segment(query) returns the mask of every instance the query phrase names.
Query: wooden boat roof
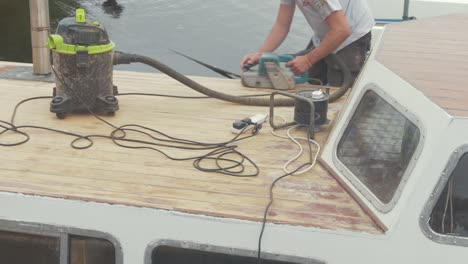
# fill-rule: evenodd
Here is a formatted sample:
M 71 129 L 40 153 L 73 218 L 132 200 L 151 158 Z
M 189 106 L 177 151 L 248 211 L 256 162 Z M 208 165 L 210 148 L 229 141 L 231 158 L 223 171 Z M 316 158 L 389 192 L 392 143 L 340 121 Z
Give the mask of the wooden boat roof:
M 452 116 L 468 117 L 468 88 L 466 75 L 468 71 L 468 27 L 464 26 L 468 20 L 468 14 L 455 14 L 451 15 L 387 25 L 375 58 L 381 63 L 424 94 L 429 99 Z
M 265 125 L 258 136 L 238 143 L 239 150 L 255 161 L 261 169 L 260 176 L 249 178 L 239 178 L 213 173 L 202 172 L 192 168 L 192 161 L 172 161 L 153 151 L 121 148 L 106 139 L 96 139 L 91 149 L 77 150 L 70 147 L 72 138 L 47 131 L 27 129 L 32 139 L 25 144 L 14 147 L 0 147 L 0 191 L 58 198 L 168 210 L 200 215 L 258 221 L 262 221 L 264 211 L 269 199 L 269 188 L 272 182 L 283 173 L 282 166 L 298 149 L 287 140 L 271 136 L 269 124 Z M 336 230 L 346 230 L 370 233 L 382 233 L 382 231 L 362 208 L 322 165 L 317 164 L 313 170 L 303 175 L 288 177 L 278 183 L 274 191 L 275 199 L 268 216 L 268 222 Z M 230 127 L 233 121 L 259 113 L 268 113 L 268 108 L 241 106 L 213 99 L 192 100 L 160 97 L 126 96 L 119 98 L 120 109 L 114 117 L 103 117 L 115 124 L 135 123 L 155 128 L 172 135 L 200 141 L 215 142 L 225 141 L 231 138 Z M 83 134 L 109 133 L 112 129 L 90 115 L 72 115 L 61 121 L 49 111 L 50 98 L 27 103 L 21 106 L 16 117 L 16 125 L 41 125 Z M 120 92 L 133 92 L 154 93 L 189 96 L 198 94 L 177 82 L 161 74 L 116 71 L 113 79 Z M 0 98 L 0 120 L 9 120 L 16 103 L 29 97 L 51 95 L 54 83 L 0 79 L 2 94 Z M 262 92 L 241 87 L 239 80 L 196 77 L 197 81 L 223 92 L 235 94 L 257 94 Z M 317 140 L 324 145 L 333 122 L 317 135 Z M 330 119 L 334 119 L 342 103 L 330 105 Z M 181 150 L 167 150 L 173 155 L 181 157 L 188 154 Z M 283 108 L 277 112 L 292 119 L 292 113 Z M 0 68 L 12 67 L 12 64 L 0 63 Z M 14 140 L 14 134 L 0 140 Z

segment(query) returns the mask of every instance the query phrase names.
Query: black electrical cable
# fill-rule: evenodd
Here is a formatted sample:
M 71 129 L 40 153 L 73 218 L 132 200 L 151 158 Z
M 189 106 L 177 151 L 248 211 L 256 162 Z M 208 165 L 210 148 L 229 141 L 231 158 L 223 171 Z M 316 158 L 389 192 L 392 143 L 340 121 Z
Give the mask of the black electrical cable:
M 176 51 L 172 49 L 168 49 L 175 53 L 184 57 L 209 69 L 225 77 L 231 79 L 240 78 L 242 77 L 238 74 L 232 72 L 226 71 L 228 70 L 221 69 L 215 66 L 211 65 L 208 64 L 194 58 L 180 52 Z
M 179 161 L 194 160 L 193 165 L 197 170 L 208 172 L 216 172 L 228 175 L 242 177 L 250 177 L 258 175 L 259 171 L 258 166 L 249 158 L 236 150 L 237 146 L 230 146 L 229 144 L 255 136 L 256 133 L 242 137 L 240 137 L 241 134 L 237 135 L 230 140 L 225 142 L 211 143 L 200 142 L 172 137 L 154 129 L 138 125 L 124 125 L 115 130 L 111 134 L 111 140 L 117 145 L 121 147 L 133 149 L 149 149 L 160 153 L 169 159 Z M 205 154 L 181 158 L 177 158 L 170 155 L 162 150 L 153 146 L 165 147 L 188 150 L 212 150 Z M 151 138 L 153 142 L 145 140 L 125 138 L 130 132 L 138 133 Z M 247 174 L 241 174 L 244 170 L 244 161 L 246 160 L 255 168 L 254 172 Z M 217 168 L 207 168 L 202 166 L 201 162 L 211 160 L 215 161 Z M 229 154 L 235 154 L 240 157 L 240 161 L 233 159 L 224 158 Z M 220 166 L 220 161 L 228 162 L 233 165 L 226 167 Z M 167 139 L 154 136 L 143 130 L 147 130 L 153 133 L 161 135 Z M 117 132 L 124 132 L 126 136 L 120 137 L 114 137 Z M 239 172 L 234 172 L 230 170 L 236 167 L 240 167 Z M 132 145 L 124 144 L 126 142 L 134 143 Z M 140 129 L 133 129 L 128 127 L 137 127 Z M 134 145 L 136 142 L 143 145 Z M 165 143 L 156 143 L 159 141 Z
M 28 98 L 19 102 L 15 107 L 13 111 L 13 112 L 10 123 L 13 124 L 14 124 L 14 120 L 16 116 L 17 111 L 20 105 L 21 106 L 23 103 L 34 100 L 46 99 L 50 99 L 53 97 L 51 96 L 40 96 L 38 97 L 34 97 Z
M 17 142 L 11 143 L 0 143 L 0 146 L 6 146 L 8 147 L 21 145 L 29 141 L 30 137 L 28 134 L 17 129 L 21 127 L 15 127 L 14 122 L 16 115 L 19 106 L 26 102 L 34 100 L 45 99 L 49 99 L 53 97 L 47 96 L 41 96 L 39 97 L 32 97 L 21 101 L 14 107 L 12 116 L 11 117 L 10 122 L 5 122 L 7 121 L 0 120 L 0 127 L 4 129 L 0 131 L 0 136 L 8 132 L 11 132 L 22 135 L 24 139 Z
M 11 132 L 22 135 L 24 138 L 24 139 L 18 142 L 10 143 L 1 143 L 0 141 L 0 146 L 4 146 L 8 147 L 21 145 L 29 141 L 30 137 L 27 133 L 20 131 L 12 124 L 4 121 L 0 120 L 0 127 L 4 129 L 1 131 L 0 132 L 0 136 L 8 132 Z
M 235 136 L 230 140 L 225 142 L 215 143 L 206 143 L 174 137 L 168 135 L 158 130 L 135 124 L 129 124 L 122 126 L 112 132 L 111 136 L 118 132 L 125 132 L 125 135 L 121 137 L 113 137 L 122 141 L 126 141 L 138 143 L 145 143 L 146 141 L 139 140 L 135 139 L 125 139 L 127 133 L 124 131 L 127 131 L 139 133 L 149 137 L 154 140 L 165 142 L 169 142 L 189 145 L 204 146 L 224 146 L 234 142 L 252 137 L 256 135 L 258 131 L 254 129 L 252 132 L 252 135 L 245 136 L 241 138 L 242 133 L 240 133 Z M 169 140 L 159 138 L 148 133 L 142 130 L 147 130 L 153 133 L 158 134 L 169 139 Z M 201 148 L 194 148 L 186 147 L 183 149 L 193 149 L 197 150 L 210 149 L 205 147 Z M 132 129 L 127 127 L 135 127 L 138 129 Z M 241 131 L 244 132 L 248 127 Z
M 211 97 L 205 96 L 186 96 L 168 95 L 164 94 L 146 93 L 120 93 L 115 96 L 147 96 L 166 97 L 170 98 L 189 99 L 207 99 Z
M 157 152 L 172 160 L 181 161 L 190 160 L 194 160 L 193 166 L 199 170 L 207 172 L 216 172 L 228 175 L 242 177 L 250 177 L 257 176 L 259 172 L 258 166 L 249 158 L 236 150 L 237 146 L 229 146 L 228 144 L 249 138 L 255 136 L 256 132 L 248 136 L 240 137 L 242 133 L 237 135 L 230 140 L 225 142 L 213 143 L 206 143 L 172 137 L 154 129 L 138 125 L 131 124 L 119 127 L 111 133 L 111 138 L 115 144 L 121 147 L 133 149 L 149 149 Z M 194 150 L 213 150 L 205 154 L 182 158 L 176 158 L 159 149 L 152 146 L 168 147 L 177 149 Z M 169 142 L 182 145 L 175 145 L 158 143 L 145 140 L 135 139 L 130 139 L 126 138 L 127 132 L 133 132 L 142 134 L 156 141 Z M 244 170 L 244 166 L 243 162 L 246 160 L 255 168 L 254 172 L 247 174 L 241 174 Z M 202 166 L 201 163 L 208 160 L 214 160 L 218 168 L 207 168 Z M 241 161 L 225 158 L 225 156 L 231 154 L 237 154 Z M 167 137 L 169 139 L 158 138 L 144 131 L 145 130 Z M 220 161 L 228 162 L 235 165 L 225 167 L 219 165 Z M 125 132 L 125 136 L 117 138 L 113 135 L 120 131 Z M 145 145 L 127 145 L 122 142 L 140 143 Z M 236 167 L 240 167 L 239 172 L 234 172 L 230 170 Z M 127 127 L 137 127 L 140 129 L 132 129 Z M 190 145 L 188 147 L 184 145 Z
M 103 119 L 95 114 L 88 105 L 86 105 L 72 87 L 67 85 L 62 77 L 52 68 L 59 81 L 70 89 L 84 105 L 90 114 L 102 122 L 113 128 L 112 132 L 108 135 L 82 135 L 52 128 L 29 125 L 15 126 L 14 123 L 19 106 L 26 102 L 39 99 L 50 99 L 50 96 L 45 96 L 28 98 L 19 102 L 15 107 L 13 111 L 10 123 L 5 121 L 0 121 L 1 135 L 10 131 L 25 136 L 21 141 L 13 143 L 0 143 L 0 146 L 17 146 L 25 143 L 31 138 L 23 129 L 37 129 L 49 131 L 69 136 L 74 137 L 70 144 L 72 148 L 79 149 L 85 149 L 91 147 L 94 143 L 92 138 L 104 138 L 112 140 L 114 144 L 124 148 L 141 149 L 149 149 L 158 152 L 168 158 L 175 161 L 193 160 L 193 166 L 200 171 L 211 172 L 215 172 L 232 176 L 245 177 L 251 177 L 259 175 L 259 168 L 252 160 L 237 150 L 237 146 L 231 144 L 238 141 L 247 139 L 256 135 L 261 127 L 261 125 L 250 123 L 254 128 L 251 135 L 238 134 L 228 141 L 212 143 L 202 142 L 174 137 L 157 130 L 147 127 L 135 124 L 128 124 L 119 127 Z M 208 150 L 209 152 L 201 155 L 179 158 L 170 155 L 157 147 L 164 147 L 168 148 L 201 151 Z M 129 133 L 136 133 L 150 139 L 148 140 L 129 138 Z M 249 162 L 254 169 L 251 173 L 244 173 L 246 166 L 245 162 Z M 175 97 L 170 95 L 134 93 L 125 95 L 142 95 Z M 216 167 L 206 167 L 207 161 L 212 161 Z M 229 155 L 235 155 L 237 158 L 230 158 Z M 82 146 L 83 141 L 88 142 Z M 228 165 L 221 166 L 222 163 Z M 189 98 L 192 99 L 201 99 L 199 98 Z
M 26 138 L 21 141 L 13 143 L 0 143 L 0 146 L 16 146 L 26 143 L 30 137 L 27 133 L 21 130 L 28 129 L 39 129 L 74 137 L 70 144 L 72 148 L 79 149 L 85 149 L 94 145 L 92 138 L 104 138 L 112 140 L 117 145 L 124 148 L 141 149 L 150 149 L 160 153 L 169 159 L 179 161 L 190 160 L 194 160 L 193 166 L 201 171 L 210 172 L 216 172 L 228 175 L 242 177 L 252 177 L 258 175 L 259 169 L 257 165 L 250 159 L 237 150 L 237 146 L 227 145 L 229 144 L 255 136 L 258 130 L 254 129 L 254 134 L 240 137 L 242 133 L 235 136 L 230 140 L 223 142 L 211 143 L 201 142 L 173 137 L 157 130 L 142 126 L 133 124 L 115 127 L 110 136 L 104 135 L 82 135 L 61 130 L 39 126 L 28 125 L 16 126 L 8 122 L 0 120 L 1 135 L 9 131 L 21 134 Z M 153 146 L 167 147 L 176 149 L 195 150 L 211 150 L 206 154 L 180 158 L 176 158 Z M 138 133 L 150 137 L 153 141 L 126 138 L 130 132 Z M 37 99 L 45 99 L 51 97 L 38 97 L 36 98 L 29 98 L 18 103 L 13 112 L 12 119 L 13 121 L 19 107 L 23 103 Z M 239 174 L 245 171 L 245 161 L 247 161 L 253 166 L 254 171 L 248 174 Z M 203 167 L 201 163 L 210 160 L 215 161 L 216 168 Z M 224 157 L 230 154 L 235 154 L 241 159 L 239 160 Z M 138 143 L 144 144 L 142 146 L 128 145 L 123 142 Z M 157 137 L 143 130 L 148 130 L 162 137 Z M 221 166 L 220 162 L 229 162 L 229 166 Z M 83 146 L 77 145 L 83 140 L 88 143 Z M 232 170 L 238 168 L 237 172 Z M 123 135 L 116 135 L 121 132 Z
M 71 147 L 78 149 L 84 149 L 81 147 L 73 145 L 77 141 L 85 139 L 89 141 L 89 146 L 85 147 L 84 148 L 92 147 L 93 141 L 88 138 L 92 136 L 84 136 L 74 133 L 56 129 L 39 126 L 28 125 L 16 126 L 14 125 L 16 116 L 18 111 L 19 107 L 23 104 L 30 101 L 44 99 L 51 99 L 53 96 L 39 96 L 37 97 L 33 97 L 25 99 L 17 103 L 14 108 L 12 114 L 10 123 L 0 120 L 0 123 L 5 125 L 0 125 L 5 130 L 0 131 L 0 135 L 1 135 L 9 131 L 20 134 L 26 137 L 26 139 L 22 141 L 14 143 L 8 144 L 0 144 L 0 146 L 17 146 L 25 143 L 31 138 L 27 133 L 18 129 L 36 129 L 49 131 L 58 133 L 70 136 L 76 137 L 76 139 L 71 142 Z
M 261 252 L 262 240 L 267 220 L 267 216 L 270 208 L 273 203 L 274 199 L 273 194 L 273 190 L 276 184 L 276 183 L 285 178 L 292 175 L 300 170 L 305 167 L 313 164 L 312 157 L 312 145 L 310 141 L 311 140 L 307 140 L 308 144 L 309 152 L 309 162 L 303 164 L 291 172 L 285 174 L 280 176 L 274 180 L 270 186 L 269 191 L 269 202 L 266 207 L 264 212 L 261 229 L 258 240 L 257 259 L 257 264 L 261 264 L 262 263 Z M 310 138 L 312 134 L 312 126 L 309 126 L 308 129 L 307 135 L 307 139 L 310 139 Z
M 266 207 L 264 211 L 264 217 L 263 215 L 262 225 L 258 241 L 257 260 L 257 264 L 258 264 L 262 263 L 261 252 L 261 248 L 263 235 L 264 233 L 267 220 L 267 215 L 271 206 L 272 205 L 274 200 L 273 197 L 273 190 L 277 182 L 295 173 L 305 167 L 311 164 L 312 163 L 305 163 L 293 171 L 289 173 L 283 175 L 276 178 L 270 186 L 269 191 L 269 202 Z
M 185 96 L 169 95 L 165 94 L 147 93 L 120 93 L 115 96 L 136 96 L 140 95 L 141 96 L 146 96 L 165 97 L 171 98 L 188 99 L 212 99 L 212 97 L 206 96 Z M 241 97 L 259 97 L 268 96 L 272 95 L 270 93 L 267 93 L 263 94 L 243 95 L 238 96 Z
M 8 128 L 1 126 L 6 129 L 3 131 L 1 131 L 0 134 L 1 135 L 6 132 L 5 130 L 12 131 L 15 133 L 18 133 L 26 137 L 28 139 L 19 142 L 7 145 L 1 143 L 0 146 L 15 146 L 20 145 L 25 143 L 29 140 L 30 136 L 25 132 L 18 130 L 20 129 L 29 128 L 49 131 L 58 133 L 70 136 L 76 137 L 76 139 L 71 142 L 71 147 L 78 149 L 84 149 L 80 147 L 74 145 L 75 142 L 81 139 L 87 139 L 89 142 L 89 146 L 85 147 L 84 148 L 92 147 L 93 143 L 92 140 L 81 135 L 61 130 L 50 128 L 39 126 L 26 125 L 20 126 L 14 126 L 15 118 L 19 107 L 24 103 L 35 100 L 46 99 L 51 99 L 53 96 L 41 96 L 37 97 L 33 97 L 25 99 L 16 104 L 12 114 L 10 123 L 5 122 L 0 120 L 1 123 L 7 124 L 11 127 Z

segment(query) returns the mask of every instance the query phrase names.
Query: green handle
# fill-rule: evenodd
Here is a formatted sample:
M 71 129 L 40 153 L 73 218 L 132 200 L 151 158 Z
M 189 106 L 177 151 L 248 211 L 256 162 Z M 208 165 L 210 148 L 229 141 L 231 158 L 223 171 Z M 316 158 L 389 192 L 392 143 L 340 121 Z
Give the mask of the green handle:
M 76 22 L 79 23 L 85 23 L 86 21 L 86 17 L 85 10 L 81 8 L 80 8 L 76 10 Z
M 51 50 L 61 46 L 63 44 L 63 40 L 62 36 L 53 34 L 54 35 L 49 35 L 47 44 L 47 48 L 51 49 Z
M 306 72 L 305 72 L 299 76 L 294 76 L 295 83 L 298 84 L 302 84 L 307 83 L 307 82 L 309 78 L 309 74 L 307 70 Z M 295 58 L 293 55 L 287 54 L 282 54 L 284 55 L 279 55 L 279 58 L 280 62 L 288 62 L 294 59 Z

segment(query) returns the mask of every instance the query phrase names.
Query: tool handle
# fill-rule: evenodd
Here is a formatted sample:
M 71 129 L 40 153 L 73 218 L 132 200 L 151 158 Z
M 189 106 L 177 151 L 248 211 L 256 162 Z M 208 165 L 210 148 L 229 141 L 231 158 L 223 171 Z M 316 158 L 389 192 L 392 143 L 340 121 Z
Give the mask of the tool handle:
M 309 74 L 307 70 L 306 72 L 305 72 L 299 76 L 294 76 L 294 79 L 296 84 L 300 84 L 307 83 L 307 82 L 309 78 Z M 286 63 L 294 59 L 295 58 L 293 55 L 287 54 L 282 54 L 284 55 L 279 55 L 279 61 L 285 63 Z
M 247 71 L 251 69 L 254 65 L 252 64 L 247 63 L 243 65 L 243 69 L 245 69 Z
M 289 54 L 281 54 L 283 55 L 279 55 L 279 61 L 282 62 L 288 62 L 294 59 L 295 57 L 293 55 Z

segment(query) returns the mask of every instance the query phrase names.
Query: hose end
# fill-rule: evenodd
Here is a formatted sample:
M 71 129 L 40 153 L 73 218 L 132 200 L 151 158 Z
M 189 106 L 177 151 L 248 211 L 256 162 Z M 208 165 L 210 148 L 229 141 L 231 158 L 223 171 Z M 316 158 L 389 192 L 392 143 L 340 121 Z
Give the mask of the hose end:
M 113 57 L 113 65 L 126 64 L 130 64 L 134 62 L 136 62 L 135 55 L 118 51 L 115 51 Z

